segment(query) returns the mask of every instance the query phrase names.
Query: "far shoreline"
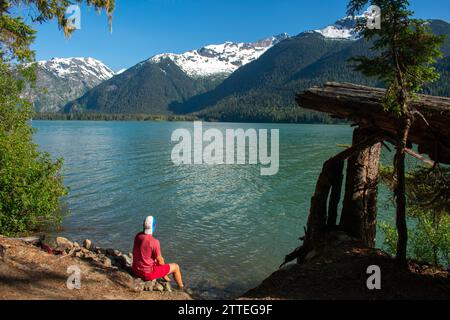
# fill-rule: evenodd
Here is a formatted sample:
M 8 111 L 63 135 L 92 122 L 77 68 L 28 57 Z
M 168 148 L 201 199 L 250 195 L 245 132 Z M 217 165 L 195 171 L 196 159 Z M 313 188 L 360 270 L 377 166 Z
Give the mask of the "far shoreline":
M 142 122 L 186 122 L 201 121 L 207 123 L 236 123 L 259 124 L 298 124 L 321 125 L 345 125 L 349 122 L 335 120 L 333 119 L 329 121 L 299 121 L 289 120 L 273 121 L 261 119 L 236 119 L 235 121 L 228 119 L 219 119 L 201 118 L 196 116 L 184 115 L 164 115 L 142 114 L 115 114 L 93 113 L 79 113 L 75 114 L 55 113 L 35 113 L 31 121 L 86 121 L 125 122 L 129 121 Z

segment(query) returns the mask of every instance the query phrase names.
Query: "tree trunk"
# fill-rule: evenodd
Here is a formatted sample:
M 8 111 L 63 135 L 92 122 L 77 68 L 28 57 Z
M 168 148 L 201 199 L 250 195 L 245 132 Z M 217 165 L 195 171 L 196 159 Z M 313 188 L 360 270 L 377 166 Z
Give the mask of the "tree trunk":
M 401 265 L 407 265 L 407 250 L 408 234 L 406 220 L 406 201 L 405 178 L 405 158 L 408 136 L 411 125 L 411 121 L 407 116 L 401 120 L 399 132 L 399 138 L 396 153 L 394 160 L 395 175 L 396 181 L 394 192 L 396 204 L 396 224 L 398 235 L 396 261 Z
M 377 201 L 379 168 L 381 149 L 381 143 L 377 143 L 358 152 L 348 159 L 345 193 L 340 223 L 341 228 L 350 235 L 360 239 L 369 247 L 375 247 L 377 207 Z M 355 128 L 353 136 L 353 146 L 359 143 L 366 137 L 372 133 L 369 129 L 359 128 Z
M 340 202 L 342 187 L 343 179 L 343 175 L 344 161 L 339 161 L 334 164 L 331 180 L 332 178 L 331 185 L 331 191 L 328 208 L 327 227 L 330 229 L 336 227 L 337 223 L 338 211 L 338 207 Z
M 314 244 L 321 236 L 326 228 L 327 216 L 327 203 L 332 185 L 332 176 L 334 160 L 330 159 L 324 165 L 317 182 L 315 192 L 311 200 L 310 215 L 309 213 L 307 224 L 307 232 L 305 242 L 309 244 Z
M 305 235 L 301 238 L 304 244 L 286 256 L 284 262 L 280 267 L 297 258 L 298 263 L 302 263 L 308 253 L 322 237 L 327 228 L 327 223 L 333 224 L 334 215 L 333 211 L 331 211 L 331 217 L 328 217 L 328 213 L 335 208 L 339 202 L 340 192 L 339 188 L 336 183 L 342 183 L 342 176 L 343 162 L 347 159 L 360 151 L 383 141 L 384 136 L 378 133 L 368 136 L 364 139 L 325 162 L 316 184 L 315 192 L 311 200 L 311 206 L 306 228 Z M 332 196 L 330 197 L 329 208 L 327 208 L 327 202 L 331 190 Z
M 378 166 L 374 166 L 372 170 L 376 173 L 376 178 L 378 175 L 378 167 L 379 154 L 381 147 L 380 142 L 384 139 L 376 133 L 368 131 L 360 135 L 356 142 L 352 146 L 325 162 L 317 182 L 315 192 L 311 200 L 311 205 L 307 225 L 307 231 L 305 237 L 306 246 L 314 246 L 314 243 L 320 238 L 327 227 L 327 222 L 332 225 L 332 219 L 336 220 L 335 215 L 338 215 L 331 210 L 337 210 L 337 205 L 339 201 L 341 191 L 339 185 L 342 181 L 342 177 L 343 161 L 352 157 L 356 154 L 360 154 L 364 150 L 372 150 L 375 145 L 379 145 L 374 152 L 378 157 L 373 157 Z M 372 190 L 371 197 L 375 197 L 374 203 L 376 203 L 376 190 Z M 327 201 L 331 191 L 331 196 L 329 202 Z M 329 213 L 331 213 L 331 217 L 328 217 Z M 375 183 L 376 186 L 376 179 L 374 179 Z

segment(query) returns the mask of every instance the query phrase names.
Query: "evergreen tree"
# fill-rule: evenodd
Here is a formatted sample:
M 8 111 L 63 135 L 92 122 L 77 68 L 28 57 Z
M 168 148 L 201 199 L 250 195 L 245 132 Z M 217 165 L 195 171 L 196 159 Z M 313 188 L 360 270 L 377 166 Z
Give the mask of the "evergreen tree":
M 375 77 L 384 82 L 387 89 L 384 105 L 386 112 L 391 112 L 397 119 L 396 153 L 394 158 L 395 178 L 394 192 L 396 204 L 396 223 L 398 235 L 397 250 L 397 260 L 402 266 L 406 264 L 407 241 L 405 179 L 405 150 L 407 146 L 409 132 L 413 122 L 418 114 L 418 110 L 413 110 L 410 103 L 415 97 L 415 93 L 421 90 L 425 84 L 438 79 L 438 74 L 433 66 L 437 59 L 441 57 L 440 47 L 444 41 L 443 36 L 436 36 L 431 33 L 426 21 L 412 18 L 413 13 L 409 8 L 410 3 L 406 0 L 351 0 L 348 6 L 348 13 L 353 16 L 362 11 L 368 4 L 378 6 L 381 10 L 381 29 L 370 28 L 367 19 L 360 19 L 357 28 L 367 41 L 373 41 L 372 50 L 378 54 L 374 57 L 358 57 L 352 60 L 357 62 L 356 69 L 360 71 L 367 76 Z

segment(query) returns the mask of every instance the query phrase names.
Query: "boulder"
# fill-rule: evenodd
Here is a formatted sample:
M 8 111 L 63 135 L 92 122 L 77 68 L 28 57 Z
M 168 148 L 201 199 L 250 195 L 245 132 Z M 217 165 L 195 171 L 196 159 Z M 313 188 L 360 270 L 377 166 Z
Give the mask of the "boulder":
M 157 284 L 156 280 L 152 280 L 154 281 L 150 281 L 144 282 L 143 290 L 146 291 L 153 291 L 155 289 L 155 285 Z
M 83 242 L 83 247 L 89 250 L 92 248 L 92 244 L 91 240 L 87 239 L 86 238 Z
M 73 247 L 73 243 L 66 238 L 62 237 L 57 237 L 56 240 L 57 250 L 64 251 L 68 251 L 72 249 Z
M 172 288 L 170 284 L 170 282 L 166 281 L 165 281 L 161 283 L 163 284 L 162 285 L 164 289 L 164 291 L 171 292 L 172 292 Z
M 144 290 L 145 284 L 140 278 L 135 278 L 133 282 L 132 280 L 132 290 L 136 292 L 140 292 Z
M 132 266 L 132 262 L 133 262 L 132 258 L 127 255 L 122 255 L 122 257 L 125 262 L 126 266 L 132 267 L 130 266 Z
M 109 257 L 104 256 L 100 258 L 99 257 L 99 261 L 103 266 L 108 268 L 112 267 L 112 263 L 111 259 L 107 258 Z
M 122 256 L 122 252 L 118 251 L 120 250 L 113 249 L 109 248 L 111 249 L 106 249 L 106 254 L 109 256 L 114 257 L 118 257 Z
M 165 290 L 164 286 L 160 283 L 156 281 L 154 286 L 153 289 L 155 291 L 163 292 Z
M 126 255 L 123 255 L 114 257 L 113 258 L 114 265 L 115 265 L 123 269 L 130 268 L 132 264 L 132 262 L 130 258 Z

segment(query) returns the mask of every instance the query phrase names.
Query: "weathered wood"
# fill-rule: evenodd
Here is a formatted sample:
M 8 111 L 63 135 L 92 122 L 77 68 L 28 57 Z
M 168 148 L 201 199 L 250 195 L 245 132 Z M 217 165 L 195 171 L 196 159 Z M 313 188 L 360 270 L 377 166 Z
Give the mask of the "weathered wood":
M 338 161 L 334 166 L 331 179 L 331 191 L 328 208 L 327 225 L 329 229 L 336 227 L 337 223 L 338 212 L 338 208 L 340 201 L 343 179 L 343 175 L 344 161 Z
M 378 179 L 381 150 L 381 143 L 377 143 L 358 152 L 348 159 L 345 192 L 341 217 L 340 224 L 341 229 L 353 237 L 363 240 L 368 247 L 373 247 L 375 244 L 376 228 Z M 353 144 L 357 144 L 363 140 L 366 136 L 373 133 L 370 129 L 356 128 L 353 135 Z
M 327 227 L 327 220 L 330 210 L 327 206 L 328 200 L 334 181 L 336 181 L 336 170 L 339 167 L 342 173 L 343 162 L 350 157 L 359 152 L 378 143 L 384 139 L 384 136 L 376 134 L 364 138 L 358 143 L 357 143 L 325 162 L 316 184 L 315 192 L 311 200 L 311 205 L 307 223 L 307 230 L 304 243 L 306 247 L 313 247 L 315 242 L 320 239 Z M 331 201 L 331 210 L 337 210 L 337 205 L 334 201 L 340 202 L 339 201 L 335 194 Z M 333 211 L 331 211 L 330 224 L 332 219 L 335 219 Z M 342 178 L 337 178 L 340 182 L 342 185 Z
M 314 87 L 297 95 L 296 100 L 301 107 L 327 113 L 336 118 L 352 121 L 363 127 L 375 127 L 394 137 L 397 135 L 398 127 L 397 119 L 383 110 L 383 100 L 385 96 L 385 90 L 381 89 L 345 83 L 328 83 L 323 87 Z M 411 102 L 411 107 L 418 112 L 409 134 L 410 142 L 418 145 L 420 154 L 426 154 L 433 160 L 441 163 L 450 164 L 450 98 L 418 95 L 416 100 Z

